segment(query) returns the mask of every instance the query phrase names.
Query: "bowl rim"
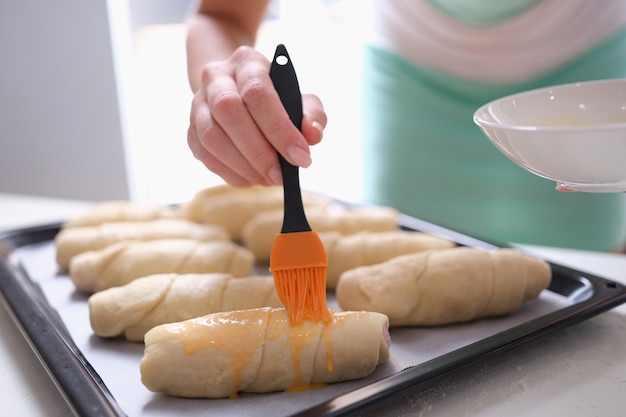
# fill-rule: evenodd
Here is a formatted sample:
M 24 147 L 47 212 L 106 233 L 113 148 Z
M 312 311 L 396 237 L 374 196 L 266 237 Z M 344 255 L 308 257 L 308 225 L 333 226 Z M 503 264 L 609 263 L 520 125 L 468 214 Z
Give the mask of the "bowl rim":
M 617 123 L 595 124 L 577 126 L 537 126 L 516 124 L 497 122 L 488 120 L 480 115 L 492 113 L 488 110 L 496 103 L 513 100 L 518 98 L 551 90 L 561 90 L 571 88 L 579 88 L 591 85 L 604 84 L 609 84 L 623 85 L 626 89 L 626 78 L 610 78 L 608 79 L 603 79 L 575 82 L 559 84 L 531 89 L 508 95 L 492 100 L 482 105 L 476 109 L 473 115 L 474 123 L 481 127 L 486 127 L 503 130 L 516 131 L 557 131 L 561 132 L 588 131 L 599 131 L 626 130 L 626 121 Z

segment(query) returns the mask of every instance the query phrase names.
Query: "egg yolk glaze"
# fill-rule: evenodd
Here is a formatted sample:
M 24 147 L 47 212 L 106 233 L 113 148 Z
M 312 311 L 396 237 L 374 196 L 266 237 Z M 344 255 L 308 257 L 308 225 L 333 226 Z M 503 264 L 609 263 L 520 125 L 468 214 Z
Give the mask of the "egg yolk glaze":
M 182 322 L 158 326 L 147 333 L 145 339 L 146 349 L 140 365 L 144 385 L 150 390 L 176 396 L 217 398 L 234 397 L 241 391 L 251 392 L 296 391 L 318 387 L 333 382 L 361 378 L 371 373 L 378 364 L 388 360 L 390 342 L 387 317 L 379 313 L 332 311 L 329 322 L 308 320 L 293 326 L 285 309 L 261 308 L 212 314 Z

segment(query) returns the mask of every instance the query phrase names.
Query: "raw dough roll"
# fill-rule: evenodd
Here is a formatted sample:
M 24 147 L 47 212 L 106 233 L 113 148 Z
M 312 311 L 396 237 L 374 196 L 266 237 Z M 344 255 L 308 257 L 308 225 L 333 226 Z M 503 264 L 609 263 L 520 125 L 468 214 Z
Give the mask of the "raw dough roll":
M 74 256 L 84 251 L 101 249 L 113 243 L 129 240 L 149 240 L 175 238 L 185 238 L 203 241 L 229 240 L 229 235 L 222 226 L 196 223 L 183 219 L 173 219 L 158 219 L 150 221 L 122 222 L 113 222 L 105 223 L 95 226 L 73 227 L 62 229 L 55 238 L 57 264 L 64 269 L 68 267 L 70 259 Z
M 161 324 L 181 321 L 218 312 L 264 307 L 283 307 L 275 290 L 273 276 L 236 278 L 228 274 L 217 273 L 207 274 L 160 274 L 139 278 L 123 286 L 111 288 L 93 294 L 88 301 L 91 326 L 95 334 L 104 337 L 115 337 L 123 333 L 128 341 L 143 342 L 145 333 L 152 328 Z
M 396 230 L 398 226 L 398 213 L 394 209 L 383 207 L 367 207 L 369 208 L 341 209 L 306 210 L 306 215 L 311 228 L 318 233 L 328 231 L 335 231 L 345 235 L 348 235 L 363 231 L 378 232 Z M 243 244 L 254 253 L 257 260 L 262 261 L 269 260 L 274 241 L 281 228 L 283 219 L 283 212 L 275 210 L 260 213 L 249 220 L 242 232 Z
M 154 204 L 130 202 L 131 201 L 105 201 L 94 204 L 81 213 L 69 219 L 63 224 L 63 228 L 82 226 L 95 226 L 99 224 L 107 222 L 130 221 L 146 221 L 161 218 L 180 218 L 182 215 L 180 208 L 166 206 Z
M 202 242 L 189 239 L 163 239 L 148 241 L 127 241 L 115 243 L 103 249 L 85 252 L 74 256 L 70 262 L 69 273 L 78 290 L 89 292 L 96 292 L 112 287 L 124 285 L 138 278 L 150 275 L 164 273 L 200 273 L 219 272 L 228 273 L 237 277 L 250 276 L 253 268 L 254 256 L 250 251 L 229 241 Z
M 327 288 L 334 289 L 341 273 L 353 268 L 380 263 L 400 255 L 419 252 L 427 250 L 451 248 L 457 245 L 453 242 L 443 238 L 419 232 L 399 230 L 384 232 L 361 232 L 349 235 L 343 235 L 337 232 L 320 232 L 320 237 L 325 247 L 328 259 L 327 278 Z
M 240 188 L 227 185 L 221 185 L 214 187 L 207 188 L 198 192 L 191 201 L 184 205 L 185 216 L 189 219 L 198 222 L 214 224 L 219 224 L 225 227 L 234 240 L 240 240 L 241 230 L 247 221 L 259 212 L 277 209 L 283 210 L 283 188 L 279 186 L 266 187 L 256 186 Z M 330 199 L 314 196 L 304 193 L 303 200 L 304 207 L 327 207 L 330 203 Z
M 547 262 L 511 249 L 501 249 L 490 251 L 466 247 L 452 248 L 399 256 L 383 263 L 349 270 L 341 275 L 336 290 L 337 299 L 342 309 L 361 309 L 380 312 L 389 316 L 390 326 L 428 326 L 470 321 L 476 318 L 508 314 L 519 308 L 524 301 L 537 297 L 542 290 L 548 287 L 551 279 L 551 269 Z
M 294 327 L 290 325 L 288 315 L 284 309 L 261 308 L 214 314 L 185 321 L 157 326 L 145 335 L 145 352 L 140 364 L 142 382 L 149 390 L 175 396 L 217 398 L 233 396 L 240 391 L 261 393 L 317 384 L 357 379 L 369 375 L 376 366 L 389 358 L 388 320 L 383 314 L 364 312 L 333 312 L 329 323 L 309 321 Z

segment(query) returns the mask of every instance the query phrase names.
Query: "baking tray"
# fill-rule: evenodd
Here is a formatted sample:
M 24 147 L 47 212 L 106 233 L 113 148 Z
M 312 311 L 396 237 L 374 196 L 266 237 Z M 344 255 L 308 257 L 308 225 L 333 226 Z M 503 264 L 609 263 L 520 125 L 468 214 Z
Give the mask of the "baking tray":
M 471 323 L 431 328 L 392 329 L 391 362 L 379 366 L 371 375 L 360 380 L 331 384 L 323 388 L 299 393 L 243 394 L 237 399 L 211 400 L 173 398 L 148 392 L 139 382 L 138 362 L 143 352 L 143 345 L 119 339 L 101 339 L 91 333 L 88 320 L 87 296 L 72 290 L 71 280 L 57 271 L 54 259 L 54 238 L 62 224 L 55 223 L 0 233 L 0 298 L 76 416 L 130 416 L 205 415 L 209 413 L 223 416 L 230 415 L 339 416 L 356 415 L 374 404 L 378 407 L 386 402 L 427 387 L 453 372 L 557 330 L 573 325 L 626 302 L 626 287 L 614 281 L 550 262 L 553 275 L 549 288 L 537 299 L 525 303 L 520 310 L 506 317 L 478 320 Z M 489 249 L 506 246 L 475 238 L 410 216 L 400 215 L 401 228 L 420 231 L 448 238 L 460 245 Z M 335 301 L 329 294 L 329 305 Z

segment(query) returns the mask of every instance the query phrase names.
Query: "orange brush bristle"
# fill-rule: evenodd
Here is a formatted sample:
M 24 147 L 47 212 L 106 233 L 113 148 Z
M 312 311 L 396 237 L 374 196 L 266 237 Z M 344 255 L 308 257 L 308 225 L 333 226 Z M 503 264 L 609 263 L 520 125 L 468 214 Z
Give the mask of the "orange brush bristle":
M 330 315 L 326 301 L 326 274 L 328 263 L 324 247 L 318 235 L 312 231 L 282 233 L 277 236 L 272 251 L 270 261 L 270 269 L 273 273 L 275 285 L 278 295 L 288 311 L 292 325 L 301 323 L 305 320 L 326 321 L 330 320 Z
M 326 302 L 326 271 L 328 263 L 325 249 L 318 235 L 312 231 L 305 216 L 300 187 L 298 167 L 291 164 L 278 154 L 282 174 L 284 194 L 284 217 L 281 232 L 275 240 L 270 259 L 270 270 L 274 275 L 275 286 L 279 297 L 287 309 L 292 324 L 297 324 L 307 320 L 326 321 L 330 320 L 330 315 Z M 281 101 L 292 123 L 300 130 L 302 119 L 302 98 L 294 68 L 284 45 L 278 45 L 270 70 L 270 77 Z

